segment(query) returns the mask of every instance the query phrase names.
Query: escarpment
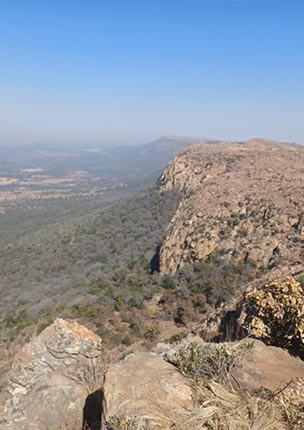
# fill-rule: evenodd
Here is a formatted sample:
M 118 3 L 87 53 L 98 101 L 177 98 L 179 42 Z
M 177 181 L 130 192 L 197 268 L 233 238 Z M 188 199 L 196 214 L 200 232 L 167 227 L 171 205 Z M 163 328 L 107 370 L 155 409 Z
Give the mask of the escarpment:
M 161 190 L 165 191 L 176 189 L 182 192 L 182 199 L 176 212 L 170 223 L 160 250 L 160 273 L 173 273 L 186 264 L 209 259 L 215 256 L 235 263 L 247 262 L 259 270 L 277 275 L 298 274 L 303 271 L 304 240 L 304 148 L 297 145 L 291 145 L 257 139 L 242 143 L 215 143 L 195 145 L 184 150 L 168 165 L 159 181 Z

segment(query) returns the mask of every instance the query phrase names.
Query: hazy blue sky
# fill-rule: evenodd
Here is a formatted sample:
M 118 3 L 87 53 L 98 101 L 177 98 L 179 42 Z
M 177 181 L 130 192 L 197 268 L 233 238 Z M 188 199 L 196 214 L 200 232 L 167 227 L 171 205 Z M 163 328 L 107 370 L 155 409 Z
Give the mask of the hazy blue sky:
M 225 139 L 244 139 L 257 136 L 304 143 L 304 0 L 66 0 L 0 0 L 0 142 L 143 142 L 167 134 L 189 135 Z

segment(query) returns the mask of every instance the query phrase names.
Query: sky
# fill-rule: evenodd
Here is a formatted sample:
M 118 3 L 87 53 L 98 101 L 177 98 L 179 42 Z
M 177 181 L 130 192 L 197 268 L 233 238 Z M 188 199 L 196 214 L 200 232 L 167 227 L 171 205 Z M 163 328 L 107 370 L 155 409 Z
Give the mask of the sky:
M 193 136 L 227 140 L 244 140 L 255 136 L 304 144 L 304 0 L 0 0 L 0 144 L 47 143 L 142 143 L 168 134 Z

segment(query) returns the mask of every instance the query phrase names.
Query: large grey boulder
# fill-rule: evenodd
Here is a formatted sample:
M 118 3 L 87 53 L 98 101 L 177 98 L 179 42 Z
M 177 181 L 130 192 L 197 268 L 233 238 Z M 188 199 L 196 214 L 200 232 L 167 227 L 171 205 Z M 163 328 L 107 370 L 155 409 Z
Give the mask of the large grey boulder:
M 16 356 L 11 370 L 9 374 L 7 387 L 8 399 L 0 415 L 0 430 L 48 430 L 81 429 L 83 421 L 83 411 L 88 394 L 99 388 L 102 384 L 101 369 L 97 368 L 101 350 L 101 339 L 95 334 L 75 322 L 69 322 L 57 318 L 54 323 L 21 349 Z

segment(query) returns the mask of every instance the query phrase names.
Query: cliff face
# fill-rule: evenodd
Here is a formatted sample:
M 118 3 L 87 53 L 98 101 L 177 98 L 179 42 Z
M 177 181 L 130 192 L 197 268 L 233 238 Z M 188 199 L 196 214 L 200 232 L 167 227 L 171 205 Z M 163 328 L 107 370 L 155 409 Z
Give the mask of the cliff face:
M 303 271 L 304 215 L 304 147 L 256 139 L 243 143 L 220 143 L 195 145 L 184 150 L 168 165 L 160 179 L 161 190 L 177 189 L 182 192 L 183 197 L 176 213 L 170 223 L 160 251 L 160 273 L 173 273 L 185 264 L 207 259 L 212 255 L 237 262 L 248 261 L 261 270 L 269 270 L 276 275 L 287 273 L 295 274 Z

